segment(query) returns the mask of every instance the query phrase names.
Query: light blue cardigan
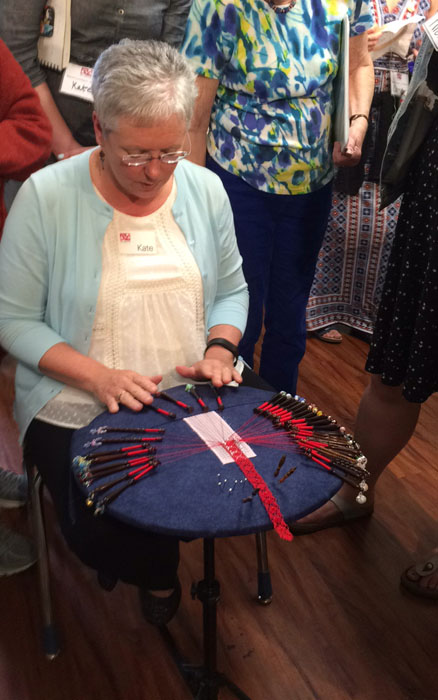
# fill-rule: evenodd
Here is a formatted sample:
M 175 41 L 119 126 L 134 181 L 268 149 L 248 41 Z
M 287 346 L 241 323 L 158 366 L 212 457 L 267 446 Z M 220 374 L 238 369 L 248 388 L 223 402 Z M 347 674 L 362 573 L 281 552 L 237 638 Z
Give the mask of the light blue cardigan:
M 113 209 L 96 196 L 89 174 L 89 152 L 41 170 L 29 178 L 18 193 L 7 219 L 0 249 L 0 344 L 19 360 L 16 377 L 15 413 L 22 439 L 30 422 L 44 405 L 63 388 L 63 384 L 44 375 L 38 369 L 39 360 L 50 347 L 59 342 L 66 342 L 83 354 L 88 354 L 101 275 L 101 251 L 104 234 L 113 216 Z M 248 294 L 235 237 L 231 207 L 220 179 L 210 171 L 183 160 L 175 169 L 177 196 L 172 213 L 184 234 L 202 275 L 206 328 L 219 324 L 230 324 L 244 331 L 248 306 Z

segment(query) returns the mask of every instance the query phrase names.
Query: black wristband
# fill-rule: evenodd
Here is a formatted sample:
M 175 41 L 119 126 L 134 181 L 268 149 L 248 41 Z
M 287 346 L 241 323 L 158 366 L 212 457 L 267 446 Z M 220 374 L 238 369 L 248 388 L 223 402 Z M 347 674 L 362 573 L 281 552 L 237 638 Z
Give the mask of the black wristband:
M 233 355 L 236 362 L 239 356 L 238 347 L 225 338 L 218 337 L 214 337 L 208 341 L 204 352 L 204 357 L 206 351 L 211 347 L 215 345 L 221 346 L 230 351 Z

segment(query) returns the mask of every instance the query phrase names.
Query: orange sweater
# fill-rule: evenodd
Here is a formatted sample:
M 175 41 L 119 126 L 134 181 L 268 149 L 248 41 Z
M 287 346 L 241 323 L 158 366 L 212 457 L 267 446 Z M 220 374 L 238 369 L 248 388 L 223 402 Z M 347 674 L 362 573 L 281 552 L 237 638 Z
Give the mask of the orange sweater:
M 5 180 L 12 179 L 23 181 L 33 172 L 45 164 L 51 150 L 51 126 L 41 106 L 40 101 L 29 80 L 3 41 L 0 39 L 0 237 L 6 214 L 3 196 Z

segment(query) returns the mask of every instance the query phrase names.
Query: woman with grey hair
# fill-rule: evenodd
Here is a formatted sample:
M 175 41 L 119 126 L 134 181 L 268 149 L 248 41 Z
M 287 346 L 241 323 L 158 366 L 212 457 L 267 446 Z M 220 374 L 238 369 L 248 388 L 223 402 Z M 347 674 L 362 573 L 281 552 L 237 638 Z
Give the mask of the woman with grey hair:
M 19 360 L 16 377 L 16 415 L 25 449 L 51 492 L 66 540 L 79 557 L 108 579 L 121 580 L 140 586 L 144 613 L 151 622 L 166 622 L 175 611 L 180 593 L 177 576 L 178 542 L 173 538 L 141 532 L 103 516 L 97 519 L 87 510 L 74 485 L 71 493 L 69 448 L 74 429 L 83 427 L 106 408 L 114 414 L 121 404 L 137 412 L 153 401 L 155 393 L 185 379 L 209 380 L 217 387 L 242 379 L 234 367 L 234 351 L 246 324 L 248 297 L 235 238 L 230 206 L 219 177 L 185 160 L 190 150 L 187 131 L 196 94 L 194 75 L 183 57 L 166 43 L 129 41 L 109 47 L 97 61 L 93 77 L 94 125 L 98 147 L 44 169 L 32 176 L 20 190 L 8 218 L 0 251 L 0 343 Z M 149 591 L 171 591 L 170 596 L 158 598 Z M 76 512 L 73 523 L 70 515 L 72 497 Z

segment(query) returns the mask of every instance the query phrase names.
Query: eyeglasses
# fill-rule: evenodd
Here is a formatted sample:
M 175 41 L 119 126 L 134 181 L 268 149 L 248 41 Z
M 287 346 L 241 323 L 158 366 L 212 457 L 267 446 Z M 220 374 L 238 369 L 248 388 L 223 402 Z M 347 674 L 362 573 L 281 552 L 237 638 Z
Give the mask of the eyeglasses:
M 157 156 L 153 156 L 150 152 L 146 152 L 139 154 L 128 154 L 121 157 L 121 162 L 129 167 L 140 167 L 145 165 L 151 161 L 157 159 L 166 164 L 175 164 L 187 157 L 191 151 L 191 145 L 189 139 L 189 150 L 183 150 L 172 152 L 164 152 Z

